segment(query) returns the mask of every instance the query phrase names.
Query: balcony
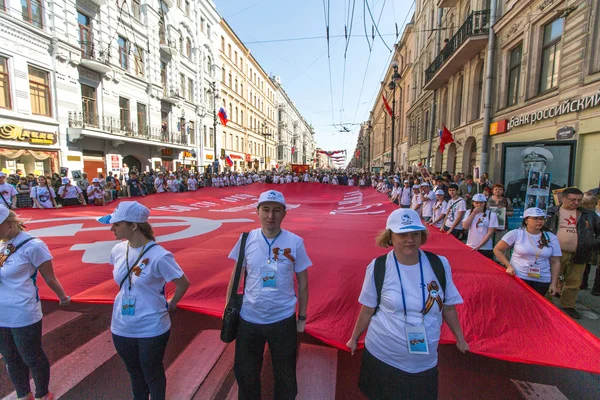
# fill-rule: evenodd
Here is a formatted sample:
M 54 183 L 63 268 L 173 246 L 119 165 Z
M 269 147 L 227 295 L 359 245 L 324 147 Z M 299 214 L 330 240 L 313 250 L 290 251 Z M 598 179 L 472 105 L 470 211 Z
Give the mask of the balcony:
M 100 7 L 101 6 L 103 6 L 108 1 L 104 0 L 92 0 L 90 1 Z
M 163 87 L 163 96 L 161 100 L 171 104 L 178 104 L 180 99 L 180 97 L 177 90 L 171 88 Z
M 178 51 L 176 42 L 174 40 L 167 38 L 165 33 L 163 30 L 159 30 L 159 41 L 160 51 L 166 55 L 170 57 L 176 55 Z
M 168 8 L 172 8 L 174 5 L 174 1 L 172 0 L 162 0 L 162 4 L 163 2 Z
M 455 7 L 458 2 L 458 0 L 438 0 L 438 8 L 448 8 Z
M 81 49 L 81 65 L 87 68 L 92 70 L 103 74 L 111 71 L 112 69 L 108 64 L 110 58 L 108 50 L 108 46 L 106 49 L 102 49 L 90 41 L 80 41 Z
M 449 79 L 453 75 L 463 68 L 466 61 L 471 59 L 485 48 L 488 42 L 489 22 L 489 10 L 484 10 L 480 11 L 474 11 L 466 20 L 456 33 L 445 46 L 425 72 L 426 83 L 424 87 L 425 90 L 435 90 L 443 86 Z

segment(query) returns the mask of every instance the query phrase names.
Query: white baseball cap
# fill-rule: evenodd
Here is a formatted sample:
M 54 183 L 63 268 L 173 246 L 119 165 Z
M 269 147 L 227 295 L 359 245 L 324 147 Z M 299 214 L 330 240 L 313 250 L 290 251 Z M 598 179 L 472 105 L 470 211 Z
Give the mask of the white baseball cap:
M 408 180 L 404 180 L 403 184 L 404 183 L 409 183 L 409 181 Z
M 62 184 L 66 184 L 70 183 L 70 179 L 67 177 L 63 177 L 61 181 L 62 181 Z
M 424 182 L 419 186 L 424 187 L 429 187 L 429 184 L 425 182 Z
M 148 208 L 136 201 L 124 201 L 117 205 L 117 208 L 111 214 L 98 218 L 97 221 L 103 224 L 111 224 L 124 221 L 134 223 L 144 223 L 148 222 L 150 212 Z
M 418 190 L 420 189 L 420 185 L 415 185 L 411 188 Z
M 443 190 L 439 189 L 435 191 L 435 195 L 444 195 L 445 197 L 445 192 Z
M 0 177 L 6 177 L 6 174 L 5 173 L 0 171 Z
M 417 212 L 411 209 L 397 209 L 390 214 L 387 220 L 386 229 L 390 229 L 393 233 L 406 233 L 416 231 L 422 231 L 426 230 Z
M 99 178 L 93 178 L 92 183 L 99 183 L 100 182 Z
M 531 207 L 533 208 L 529 208 L 524 212 L 523 217 L 523 218 L 532 217 L 546 217 L 546 213 L 541 209 L 536 207 Z
M 0 224 L 1 224 L 8 218 L 10 210 L 3 205 L 0 205 Z
M 480 193 L 473 195 L 472 201 L 477 202 L 486 202 L 487 200 L 485 195 L 481 193 Z
M 282 193 L 274 190 L 270 190 L 265 192 L 264 192 L 260 195 L 257 207 L 258 207 L 262 204 L 268 202 L 273 202 L 278 203 L 284 206 L 285 207 L 286 205 L 284 197 Z

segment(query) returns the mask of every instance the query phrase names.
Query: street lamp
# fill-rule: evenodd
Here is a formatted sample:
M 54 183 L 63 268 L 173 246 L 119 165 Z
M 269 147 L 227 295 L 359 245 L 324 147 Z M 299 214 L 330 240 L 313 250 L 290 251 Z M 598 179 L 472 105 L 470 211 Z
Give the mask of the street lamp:
M 267 134 L 267 129 L 268 125 L 267 120 L 264 120 L 262 124 L 262 130 L 261 135 L 263 135 L 264 139 L 264 151 L 263 156 L 264 160 L 265 170 L 267 170 L 267 165 L 266 167 L 267 161 L 267 155 L 266 157 L 267 151 L 267 137 L 272 135 L 268 133 Z
M 398 63 L 395 59 L 391 64 L 394 71 L 391 79 L 388 85 L 389 90 L 392 91 L 392 112 L 391 121 L 392 125 L 391 134 L 391 151 L 390 174 L 394 175 L 395 170 L 394 167 L 394 155 L 395 137 L 395 106 L 396 102 L 395 97 L 395 89 L 397 85 L 401 81 L 401 76 L 398 72 Z
M 210 84 L 213 96 L 213 150 L 214 154 L 213 169 L 214 174 L 218 173 L 219 164 L 217 156 L 217 119 L 216 102 L 220 97 L 216 90 L 216 81 L 212 81 Z

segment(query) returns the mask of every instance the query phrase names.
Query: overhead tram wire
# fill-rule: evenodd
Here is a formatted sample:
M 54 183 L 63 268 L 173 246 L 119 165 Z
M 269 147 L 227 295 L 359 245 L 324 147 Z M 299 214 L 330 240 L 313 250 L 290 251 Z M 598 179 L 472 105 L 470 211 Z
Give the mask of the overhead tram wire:
M 346 40 L 346 44 L 344 54 L 343 76 L 342 83 L 341 103 L 340 110 L 340 125 L 344 118 L 343 114 L 344 112 L 344 107 L 345 85 L 346 73 L 347 59 L 347 55 L 348 47 L 350 42 L 353 25 L 355 5 L 356 0 L 352 0 L 352 9 L 350 18 L 349 23 L 349 27 L 347 31 L 345 26 L 345 32 L 348 33 Z M 350 9 L 348 9 L 348 13 L 350 16 Z
M 365 36 L 367 43 L 368 43 L 369 51 L 371 54 L 372 48 L 372 46 L 369 40 L 366 23 L 366 1 L 364 1 L 363 4 L 363 21 Z
M 331 68 L 331 63 L 330 40 L 329 36 L 330 18 L 330 0 L 323 0 L 324 12 L 325 21 L 326 25 L 326 39 L 327 43 L 328 63 L 329 81 L 330 95 L 330 99 L 332 114 L 332 123 L 336 124 L 335 123 L 335 119 L 333 101 L 332 75 Z M 325 2 L 328 2 L 326 7 Z
M 367 0 L 365 0 L 366 6 L 372 21 L 374 24 L 374 28 L 381 40 L 391 53 L 393 51 L 392 50 L 383 39 L 379 31 L 378 25 L 386 3 L 386 0 L 384 0 L 384 3 L 382 7 L 382 11 L 380 15 L 380 17 L 377 23 L 375 23 L 375 21 L 369 5 Z

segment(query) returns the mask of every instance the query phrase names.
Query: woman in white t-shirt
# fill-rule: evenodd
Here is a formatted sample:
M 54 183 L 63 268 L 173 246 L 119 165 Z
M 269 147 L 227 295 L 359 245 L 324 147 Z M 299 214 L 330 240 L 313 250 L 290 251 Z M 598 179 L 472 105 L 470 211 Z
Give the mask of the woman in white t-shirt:
M 0 351 L 19 399 L 34 400 L 33 395 L 30 390 L 30 371 L 36 385 L 35 399 L 51 400 L 55 398 L 48 390 L 50 375 L 50 365 L 42 347 L 42 311 L 36 281 L 39 272 L 49 286 L 56 294 L 60 300 L 60 305 L 66 305 L 70 302 L 54 272 L 51 253 L 45 243 L 25 232 L 23 222 L 17 218 L 16 214 L 0 205 L 0 299 Z
M 557 288 L 560 271 L 560 259 L 562 252 L 558 239 L 553 233 L 542 230 L 547 216 L 543 210 L 534 207 L 526 210 L 523 217 L 522 227 L 508 232 L 494 248 L 494 254 L 502 264 L 507 267 L 506 271 L 509 275 L 518 277 L 544 297 L 547 293 L 553 295 L 557 292 Z M 506 257 L 504 252 L 512 246 L 513 250 L 510 262 Z
M 114 266 L 113 273 L 114 280 L 119 286 L 119 292 L 115 298 L 112 316 L 111 329 L 116 350 L 125 363 L 130 376 L 134 399 L 143 399 L 164 400 L 166 391 L 166 379 L 163 361 L 165 349 L 169 338 L 171 324 L 169 312 L 175 311 L 178 303 L 189 287 L 189 281 L 170 252 L 155 243 L 154 233 L 148 221 L 149 209 L 135 201 L 122 201 L 112 214 L 99 218 L 99 223 L 112 224 L 111 230 L 117 240 L 126 239 L 112 249 L 109 263 Z M 174 295 L 167 301 L 165 290 L 166 282 L 173 282 L 176 287 Z
M 437 349 L 441 331 L 442 319 L 446 322 L 456 338 L 458 350 L 464 352 L 470 349 L 464 338 L 455 306 L 463 301 L 452 279 L 451 269 L 447 259 L 433 254 L 429 256 L 419 249 L 427 240 L 428 232 L 417 213 L 410 209 L 399 209 L 392 212 L 387 220 L 386 230 L 379 235 L 375 242 L 381 247 L 394 247 L 385 257 L 385 268 L 380 296 L 377 292 L 375 281 L 375 259 L 368 265 L 359 301 L 362 305 L 352 336 L 347 344 L 353 355 L 358 345 L 358 340 L 368 327 L 360 373 L 359 388 L 370 399 L 396 398 L 434 400 L 438 395 Z M 444 289 L 429 261 L 430 256 L 439 258 L 447 281 Z
M 441 228 L 444 219 L 447 211 L 447 203 L 445 200 L 445 192 L 439 188 L 435 193 L 436 200 L 433 206 L 433 215 L 428 224 L 436 227 Z
M 187 180 L 187 186 L 189 191 L 194 191 L 198 189 L 198 182 L 194 174 Z
M 493 252 L 492 237 L 498 226 L 498 221 L 497 214 L 487 209 L 486 196 L 479 193 L 473 196 L 472 201 L 472 207 L 466 213 L 462 223 L 464 229 L 469 231 L 466 244 L 473 249 L 471 250 L 477 251 L 489 259 L 493 259 Z
M 47 184 L 47 180 L 44 176 L 40 175 L 38 178 L 38 186 L 34 186 L 31 190 L 30 195 L 33 201 L 33 208 L 56 208 L 57 206 L 56 199 L 55 201 L 56 195 L 54 189 Z

